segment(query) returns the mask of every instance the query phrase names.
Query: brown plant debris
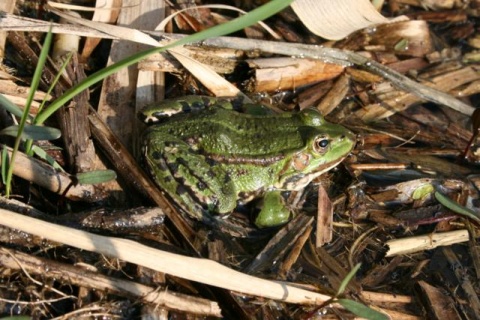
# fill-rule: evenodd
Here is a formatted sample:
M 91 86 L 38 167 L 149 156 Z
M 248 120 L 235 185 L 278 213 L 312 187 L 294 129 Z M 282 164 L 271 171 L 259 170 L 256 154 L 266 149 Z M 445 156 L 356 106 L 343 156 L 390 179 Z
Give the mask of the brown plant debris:
M 0 197 L 0 316 L 27 315 L 37 319 L 83 317 L 112 319 L 117 318 L 208 316 L 232 319 L 353 319 L 353 315 L 331 297 L 350 299 L 389 315 L 393 319 L 480 319 L 479 169 L 480 143 L 479 1 L 386 0 L 380 11 L 386 18 L 404 18 L 358 31 L 339 41 L 329 41 L 309 33 L 290 7 L 265 22 L 272 31 L 256 25 L 230 36 L 211 39 L 152 56 L 97 83 L 67 103 L 44 124 L 61 130 L 62 139 L 33 142 L 38 151 L 34 156 L 22 142 L 20 152 L 12 159 L 13 138 L 2 135 L 2 175 L 13 164 L 12 197 Z M 292 112 L 310 107 L 316 108 L 331 122 L 342 124 L 357 135 L 357 145 L 344 162 L 301 190 L 289 192 L 284 199 L 294 212 L 289 223 L 278 228 L 258 229 L 253 223 L 257 203 L 240 206 L 225 218 L 193 221 L 158 188 L 137 160 L 140 133 L 145 128 L 137 121 L 136 110 L 152 102 L 189 95 L 215 95 L 226 91 L 240 100 L 262 103 L 273 112 Z M 160 1 L 111 1 L 112 11 L 78 11 L 82 19 L 70 20 L 68 10 L 52 9 L 43 1 L 17 0 L 0 11 L 0 94 L 19 108 L 24 109 L 47 30 L 80 38 L 72 55 L 53 52 L 43 68 L 40 82 L 32 97 L 30 116 L 35 116 L 89 75 L 149 47 L 141 41 L 167 43 L 231 19 L 237 15 L 227 10 L 192 6 L 193 2 L 169 1 L 165 9 Z M 104 169 L 115 170 L 118 179 L 93 185 L 81 183 L 83 174 L 93 171 L 99 179 Z M 0 109 L 0 131 L 19 122 L 7 107 Z M 222 1 L 249 11 L 266 1 Z M 358 262 L 362 267 L 347 285 L 341 283 Z M 160 30 L 155 30 L 163 16 L 177 14 Z M 72 1 L 71 5 L 96 6 L 92 1 Z M 60 21 L 55 11 L 69 22 Z M 0 189 L 5 196 L 5 180 Z

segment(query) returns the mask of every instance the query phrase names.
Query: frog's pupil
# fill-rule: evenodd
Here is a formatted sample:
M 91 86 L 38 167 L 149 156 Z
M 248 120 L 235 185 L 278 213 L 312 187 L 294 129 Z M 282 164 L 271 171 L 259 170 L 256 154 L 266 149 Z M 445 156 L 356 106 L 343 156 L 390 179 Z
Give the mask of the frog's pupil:
M 318 142 L 318 146 L 322 148 L 326 148 L 328 145 L 329 144 L 329 140 L 328 139 L 325 139 L 321 140 Z

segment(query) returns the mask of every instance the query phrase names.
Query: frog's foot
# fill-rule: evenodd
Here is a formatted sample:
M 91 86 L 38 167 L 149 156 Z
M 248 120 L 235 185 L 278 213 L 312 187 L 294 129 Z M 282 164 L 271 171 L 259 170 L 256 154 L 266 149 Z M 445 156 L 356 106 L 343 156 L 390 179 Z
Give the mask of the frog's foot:
M 291 209 L 288 208 L 282 195 L 280 191 L 270 191 L 265 194 L 263 201 L 263 205 L 260 212 L 255 220 L 255 225 L 260 228 L 272 227 L 277 226 L 284 224 L 289 221 L 293 214 Z
M 203 205 L 212 212 L 222 214 L 232 211 L 236 205 L 236 196 L 233 183 L 221 168 L 209 162 L 200 154 L 192 152 L 191 147 L 185 142 L 172 136 L 152 130 L 146 134 L 144 152 L 146 163 L 152 174 L 156 183 L 178 204 L 188 213 L 198 220 L 203 220 L 205 210 Z

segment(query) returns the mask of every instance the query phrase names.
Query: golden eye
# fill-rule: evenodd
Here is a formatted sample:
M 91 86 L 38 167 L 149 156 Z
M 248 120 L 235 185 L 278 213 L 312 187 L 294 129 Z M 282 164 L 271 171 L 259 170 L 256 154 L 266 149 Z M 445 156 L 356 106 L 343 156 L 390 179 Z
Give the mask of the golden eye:
M 320 137 L 318 137 L 315 139 L 314 146 L 314 150 L 319 153 L 325 153 L 327 150 L 330 140 L 324 136 Z

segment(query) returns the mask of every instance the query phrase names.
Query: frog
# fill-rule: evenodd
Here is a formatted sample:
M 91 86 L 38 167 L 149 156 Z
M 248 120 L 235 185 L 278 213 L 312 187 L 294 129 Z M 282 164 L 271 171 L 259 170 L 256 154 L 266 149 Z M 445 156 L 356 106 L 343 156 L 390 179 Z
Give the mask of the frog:
M 282 196 L 283 192 L 301 190 L 317 177 L 335 167 L 347 157 L 355 146 L 356 139 L 353 133 L 341 125 L 327 122 L 316 108 L 308 108 L 295 112 L 272 113 L 265 105 L 252 103 L 246 104 L 234 99 L 199 96 L 187 96 L 182 98 L 170 99 L 143 107 L 138 116 L 149 125 L 142 135 L 142 151 L 144 164 L 158 186 L 192 218 L 202 221 L 211 221 L 212 216 L 219 217 L 226 216 L 238 206 L 263 197 L 264 203 L 254 222 L 257 227 L 262 228 L 281 226 L 291 219 L 293 212 Z M 241 112 L 246 107 L 256 112 Z

